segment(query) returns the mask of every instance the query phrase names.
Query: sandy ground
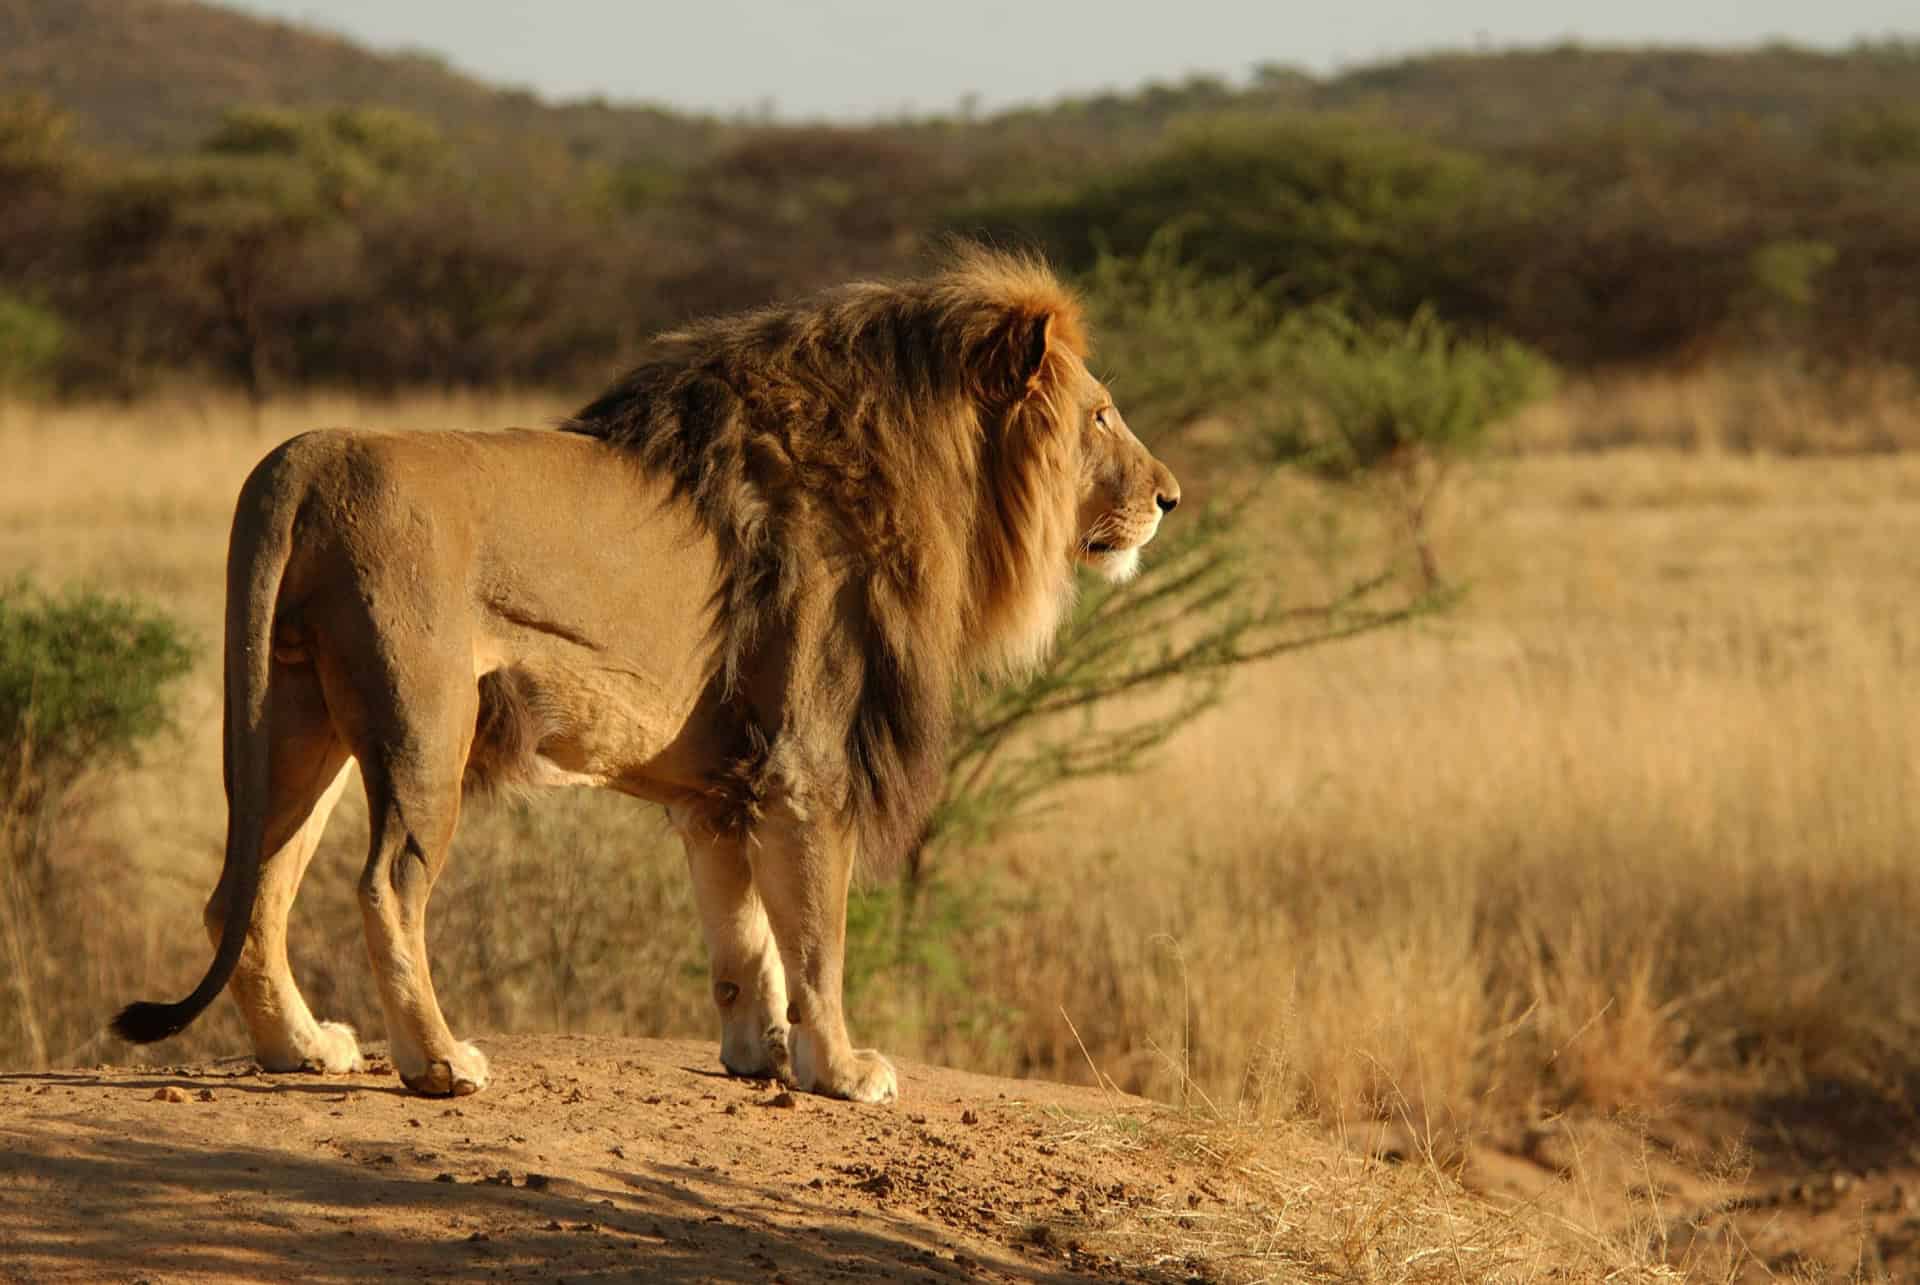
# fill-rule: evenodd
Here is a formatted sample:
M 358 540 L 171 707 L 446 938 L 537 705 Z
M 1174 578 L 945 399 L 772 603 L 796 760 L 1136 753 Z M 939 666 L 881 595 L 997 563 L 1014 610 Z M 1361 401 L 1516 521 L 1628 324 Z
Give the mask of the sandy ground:
M 246 1063 L 0 1075 L 0 1281 L 152 1282 L 587 1279 L 826 1281 L 853 1278 L 1042 1281 L 1112 1275 L 1187 1278 L 1189 1266 L 1122 1262 L 1097 1248 L 1101 1228 L 1149 1204 L 1196 1207 L 1209 1198 L 1146 1151 L 1101 1145 L 1076 1120 L 1152 1119 L 1151 1105 L 1093 1090 L 1000 1080 L 903 1063 L 903 1100 L 882 1109 L 832 1102 L 718 1074 L 710 1044 L 581 1037 L 485 1040 L 497 1078 L 483 1095 L 448 1101 L 410 1097 L 383 1065 L 353 1077 L 268 1076 Z
M 245 1058 L 202 1065 L 0 1074 L 0 1282 L 502 1281 L 1155 1280 L 1903 1280 L 1920 1278 L 1920 1169 L 1885 1113 L 1853 1106 L 1798 1120 L 1690 1111 L 1664 1121 L 1548 1128 L 1427 1167 L 1394 1152 L 1392 1135 L 1331 1140 L 1292 1126 L 1251 1130 L 1259 1149 L 1225 1156 L 1230 1134 L 1195 1128 L 1192 1117 L 1123 1094 L 901 1064 L 903 1099 L 886 1107 L 855 1107 L 720 1074 L 708 1042 L 553 1036 L 484 1039 L 496 1078 L 484 1094 L 450 1101 L 409 1096 L 376 1054 L 367 1073 L 333 1078 L 263 1075 Z

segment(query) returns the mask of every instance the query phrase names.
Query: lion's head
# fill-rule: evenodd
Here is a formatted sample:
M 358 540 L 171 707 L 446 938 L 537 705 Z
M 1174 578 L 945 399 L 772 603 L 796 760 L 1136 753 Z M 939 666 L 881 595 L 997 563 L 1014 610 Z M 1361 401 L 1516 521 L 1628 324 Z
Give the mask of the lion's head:
M 1138 573 L 1141 551 L 1157 532 L 1162 518 L 1179 504 L 1180 488 L 1172 473 L 1136 439 L 1104 387 L 1094 380 L 1095 404 L 1084 425 L 1083 470 L 1075 552 L 1080 561 L 1115 583 L 1125 582 Z
M 720 665 L 729 687 L 747 681 L 770 643 L 813 666 L 812 689 L 789 700 L 779 719 L 800 708 L 837 724 L 809 741 L 839 743 L 869 852 L 896 853 L 917 829 L 938 789 L 954 684 L 973 672 L 1024 667 L 1040 658 L 1070 601 L 1076 564 L 1119 582 L 1136 573 L 1141 551 L 1180 496 L 1177 482 L 1131 433 L 1106 389 L 1087 369 L 1087 333 L 1077 298 L 1040 262 L 970 247 L 926 280 L 848 285 L 790 305 L 705 322 L 655 339 L 646 360 L 566 426 L 637 450 L 643 465 L 670 477 L 717 537 L 726 570 L 714 607 Z M 820 603 L 831 603 L 831 624 L 820 624 Z

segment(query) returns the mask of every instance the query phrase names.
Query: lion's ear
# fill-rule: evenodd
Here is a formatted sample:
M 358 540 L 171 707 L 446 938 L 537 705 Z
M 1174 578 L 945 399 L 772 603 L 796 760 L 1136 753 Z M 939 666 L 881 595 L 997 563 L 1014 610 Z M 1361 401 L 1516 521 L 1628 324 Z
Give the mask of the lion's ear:
M 1055 318 L 1051 312 L 1017 312 L 1008 317 L 985 347 L 982 383 L 989 400 L 1005 405 L 1018 405 L 1042 391 L 1046 377 L 1048 349 L 1054 340 Z
M 1052 312 L 1025 319 L 1023 327 L 1016 322 L 1016 328 L 1024 328 L 1025 334 L 1021 336 L 1018 351 L 1018 368 L 1020 376 L 1017 386 L 1019 400 L 1024 400 L 1040 391 L 1047 353 L 1052 340 L 1055 321 Z

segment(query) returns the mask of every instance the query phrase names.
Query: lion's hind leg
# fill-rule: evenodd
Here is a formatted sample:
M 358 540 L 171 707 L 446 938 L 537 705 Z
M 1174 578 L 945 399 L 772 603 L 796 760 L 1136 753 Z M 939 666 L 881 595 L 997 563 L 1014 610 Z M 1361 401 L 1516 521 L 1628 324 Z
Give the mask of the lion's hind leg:
M 338 1074 L 362 1067 L 357 1036 L 345 1023 L 316 1021 L 294 981 L 287 954 L 287 918 L 303 877 L 349 775 L 346 748 L 331 727 L 311 668 L 294 667 L 277 671 L 271 692 L 267 752 L 269 795 L 258 818 L 264 827 L 254 832 L 247 817 L 237 816 L 229 823 L 261 835 L 259 879 L 246 941 L 229 985 L 262 1068 L 275 1072 L 307 1070 Z M 208 902 L 202 919 L 217 948 L 229 912 L 230 890 L 238 872 L 226 870 Z M 234 799 L 236 812 L 260 805 L 252 799 Z
M 454 1038 L 440 1009 L 430 973 L 426 940 L 426 912 L 431 890 L 445 864 L 458 811 L 459 794 L 457 778 L 435 788 L 388 764 L 366 772 L 372 834 L 369 854 L 359 888 L 370 960 L 386 1014 L 392 1060 L 402 1081 L 413 1091 L 430 1096 L 457 1096 L 478 1092 L 490 1078 L 489 1062 L 477 1047 Z
M 786 977 L 764 906 L 753 882 L 752 870 L 743 840 L 707 833 L 698 819 L 679 823 L 710 958 L 712 992 L 721 1020 L 721 1063 L 732 1075 L 789 1078 Z
M 452 1036 L 440 1008 L 430 974 L 426 936 L 426 914 L 431 891 L 445 865 L 460 811 L 462 773 L 474 731 L 478 700 L 469 657 L 451 634 L 438 640 L 443 646 L 403 657 L 369 642 L 379 630 L 367 626 L 341 635 L 362 641 L 322 658 L 321 671 L 327 702 L 360 765 L 369 808 L 370 848 L 358 887 L 368 953 L 386 1018 L 392 1061 L 402 1081 L 414 1091 L 434 1097 L 475 1093 L 489 1082 L 488 1060 L 477 1048 Z

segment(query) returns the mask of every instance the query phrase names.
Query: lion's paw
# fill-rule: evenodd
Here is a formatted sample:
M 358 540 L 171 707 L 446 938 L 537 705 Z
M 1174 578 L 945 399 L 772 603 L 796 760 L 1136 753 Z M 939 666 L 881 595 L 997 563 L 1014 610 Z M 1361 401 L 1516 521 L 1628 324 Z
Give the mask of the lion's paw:
M 841 1066 L 835 1069 L 840 1073 L 826 1077 L 812 1091 L 860 1103 L 877 1104 L 895 1101 L 898 1095 L 896 1072 L 889 1061 L 877 1050 L 854 1050 Z
M 861 1103 L 876 1104 L 894 1101 L 898 1095 L 897 1075 L 890 1062 L 876 1050 L 849 1050 L 842 1058 L 822 1064 L 815 1055 L 814 1042 L 802 1029 L 793 1041 L 793 1070 L 795 1083 L 800 1090 Z
M 885 1103 L 895 1101 L 898 1096 L 897 1075 L 889 1060 L 877 1050 L 856 1050 L 852 1056 L 852 1074 L 846 1085 L 846 1091 L 840 1095 L 850 1100 L 863 1103 Z
M 318 1024 L 318 1037 L 313 1041 L 304 1058 L 303 1068 L 325 1074 L 347 1074 L 363 1070 L 366 1066 L 360 1050 L 357 1034 L 351 1026 L 340 1022 L 323 1022 Z
M 456 1044 L 451 1058 L 429 1058 L 423 1071 L 415 1073 L 401 1072 L 401 1080 L 413 1092 L 432 1097 L 464 1096 L 475 1093 L 486 1086 L 490 1077 L 488 1059 L 474 1045 L 466 1043 Z
M 263 1049 L 256 1047 L 256 1057 L 264 1071 L 271 1073 L 293 1073 L 346 1074 L 364 1070 L 365 1064 L 354 1028 L 339 1022 L 321 1022 L 313 1025 L 308 1032 L 287 1037 L 281 1046 Z
M 789 1028 L 783 1023 L 773 1023 L 757 1027 L 730 1022 L 723 1025 L 720 1062 L 730 1075 L 751 1078 L 771 1078 L 785 1080 L 791 1075 L 788 1040 Z

